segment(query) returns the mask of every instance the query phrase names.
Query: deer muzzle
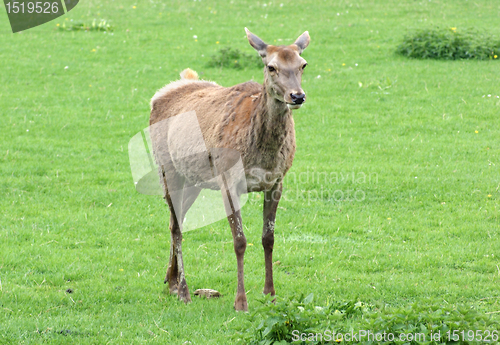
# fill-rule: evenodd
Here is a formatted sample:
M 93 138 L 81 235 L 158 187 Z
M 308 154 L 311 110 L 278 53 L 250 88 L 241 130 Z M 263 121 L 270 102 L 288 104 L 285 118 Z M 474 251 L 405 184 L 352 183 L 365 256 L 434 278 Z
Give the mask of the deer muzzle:
M 292 109 L 296 109 L 300 108 L 305 101 L 306 100 L 306 96 L 305 93 L 301 92 L 297 93 L 290 93 L 290 96 L 291 102 L 287 103 L 288 108 Z

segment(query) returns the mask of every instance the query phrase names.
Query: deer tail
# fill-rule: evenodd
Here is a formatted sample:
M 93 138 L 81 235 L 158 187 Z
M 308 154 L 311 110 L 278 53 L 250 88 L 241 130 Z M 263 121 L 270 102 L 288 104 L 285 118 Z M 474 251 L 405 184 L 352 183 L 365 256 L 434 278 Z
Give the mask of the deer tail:
M 187 68 L 180 73 L 181 79 L 183 79 L 198 80 L 199 78 L 197 72 L 189 68 Z

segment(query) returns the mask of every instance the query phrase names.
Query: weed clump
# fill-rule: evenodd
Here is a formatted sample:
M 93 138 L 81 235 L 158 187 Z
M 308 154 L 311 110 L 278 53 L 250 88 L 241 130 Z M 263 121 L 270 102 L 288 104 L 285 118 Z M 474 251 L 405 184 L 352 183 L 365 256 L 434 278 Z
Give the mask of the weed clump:
M 455 28 L 442 29 L 441 28 L 432 29 L 418 30 L 406 36 L 403 41 L 397 48 L 397 53 L 410 58 L 425 59 L 455 60 L 468 59 L 475 59 L 479 60 L 496 59 L 500 56 L 500 39 L 475 30 L 471 30 L 464 32 L 459 31 Z
M 95 18 L 91 23 L 79 21 L 72 22 L 74 21 L 68 22 L 65 21 L 61 24 L 57 24 L 58 29 L 64 31 L 94 31 L 109 32 L 113 31 L 113 27 L 109 23 L 109 22 L 101 18 L 98 22 Z
M 268 295 L 260 301 L 262 305 L 258 307 L 255 311 L 246 315 L 246 320 L 239 326 L 235 327 L 236 332 L 232 339 L 237 343 L 257 345 L 288 344 L 293 342 L 297 342 L 301 335 L 322 330 L 326 330 L 329 325 L 339 321 L 362 315 L 366 305 L 361 302 L 352 301 L 343 303 L 333 303 L 325 307 L 315 306 L 313 303 L 313 293 L 305 297 L 302 295 L 301 297 L 272 302 L 274 298 Z M 321 342 L 312 341 L 311 344 L 324 343 L 322 338 Z
M 262 67 L 262 63 L 261 59 L 257 56 L 253 54 L 247 54 L 242 52 L 238 49 L 229 47 L 224 47 L 214 54 L 208 62 L 206 67 L 234 68 L 232 69 L 243 69 L 248 67 L 253 68 L 258 68 Z

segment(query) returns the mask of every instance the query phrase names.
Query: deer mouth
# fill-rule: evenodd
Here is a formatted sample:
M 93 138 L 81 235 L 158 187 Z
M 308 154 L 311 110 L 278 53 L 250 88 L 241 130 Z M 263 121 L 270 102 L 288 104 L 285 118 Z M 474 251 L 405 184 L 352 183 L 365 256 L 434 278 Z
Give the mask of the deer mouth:
M 290 109 L 298 109 L 304 104 L 302 103 L 299 104 L 295 103 L 287 103 L 287 107 Z

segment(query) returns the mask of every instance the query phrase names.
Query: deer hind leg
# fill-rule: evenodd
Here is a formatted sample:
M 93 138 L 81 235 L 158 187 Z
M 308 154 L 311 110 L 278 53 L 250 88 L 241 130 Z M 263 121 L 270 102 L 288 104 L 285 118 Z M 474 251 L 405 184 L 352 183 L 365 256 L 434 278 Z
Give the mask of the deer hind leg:
M 191 302 L 191 299 L 188 287 L 186 281 L 182 253 L 182 234 L 181 227 L 176 217 L 174 207 L 173 209 L 171 200 L 168 196 L 167 201 L 171 212 L 170 221 L 171 242 L 169 263 L 165 280 L 165 284 L 168 282 L 171 295 L 172 294 L 177 294 L 179 299 L 186 303 Z
M 169 289 L 171 294 L 177 294 L 179 299 L 186 303 L 191 302 L 191 298 L 185 277 L 185 273 L 182 254 L 182 221 L 186 213 L 195 201 L 201 190 L 202 189 L 190 189 L 188 193 L 183 189 L 184 185 L 184 180 L 175 178 L 175 182 L 180 185 L 175 186 L 178 192 L 174 201 L 167 189 L 165 197 L 170 210 L 170 223 L 171 241 L 169 263 L 164 283 L 169 283 Z M 178 220 L 177 214 L 180 213 L 182 215 Z M 175 202 L 178 206 L 174 207 Z
M 272 258 L 274 242 L 274 230 L 276 213 L 278 205 L 282 192 L 282 184 L 280 181 L 273 190 L 264 192 L 263 229 L 262 240 L 262 244 L 264 248 L 265 262 L 265 283 L 263 293 L 268 294 L 275 295 L 275 292 L 273 280 L 273 275 Z
M 171 210 L 170 217 L 170 222 L 169 226 L 171 234 L 170 251 L 168 268 L 164 282 L 169 284 L 169 288 L 170 294 L 178 294 L 178 278 L 179 274 L 177 262 L 177 256 L 175 253 L 175 247 L 176 247 L 174 243 L 176 239 L 173 229 L 176 225 L 175 224 L 176 222 L 175 215 Z

